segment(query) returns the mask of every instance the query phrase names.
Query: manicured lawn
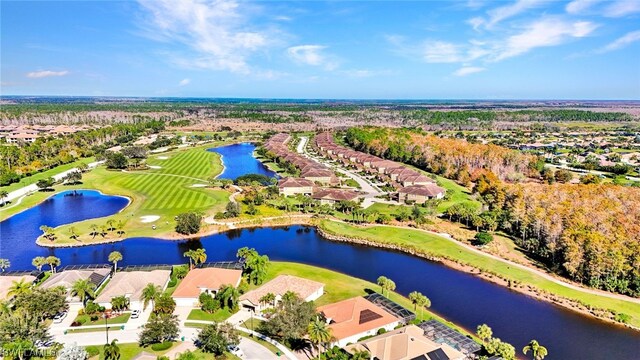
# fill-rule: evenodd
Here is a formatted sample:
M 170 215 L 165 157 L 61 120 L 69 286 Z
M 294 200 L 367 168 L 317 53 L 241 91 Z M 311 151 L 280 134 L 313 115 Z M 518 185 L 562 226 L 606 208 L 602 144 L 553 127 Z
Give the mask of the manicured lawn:
M 304 264 L 284 262 L 272 262 L 268 270 L 267 281 L 281 274 L 285 274 L 292 275 L 324 283 L 324 295 L 315 301 L 316 306 L 320 306 L 336 302 L 358 296 L 363 296 L 367 294 L 367 290 L 380 291 L 379 286 L 373 283 L 337 272 Z M 435 318 L 466 334 L 470 333 L 454 324 L 427 310 L 424 310 L 421 315 L 419 310 L 417 313 L 418 318 L 425 320 Z M 399 304 L 413 311 L 413 306 L 409 299 L 395 292 L 392 292 L 388 297 Z M 245 323 L 246 326 L 250 325 Z
M 242 323 L 242 327 L 247 328 L 245 329 L 253 330 L 255 331 L 264 321 L 257 319 L 254 318 L 252 321 L 252 319 L 246 320 L 246 321 Z
M 180 344 L 177 341 L 171 348 L 166 350 L 160 351 L 154 351 L 149 347 L 144 348 L 139 346 L 137 343 L 119 343 L 117 344 L 120 350 L 120 360 L 129 360 L 133 358 L 137 355 L 144 351 L 151 353 L 157 356 L 163 355 Z M 95 350 L 96 348 L 99 352 L 99 359 L 104 360 L 103 346 L 89 346 L 85 349 L 93 348 Z
M 220 309 L 212 314 L 204 311 L 200 309 L 193 309 L 189 314 L 187 319 L 190 320 L 211 321 L 220 322 L 225 320 L 229 318 L 232 314 L 229 309 Z
M 223 190 L 192 186 L 196 184 L 206 184 L 209 178 L 220 172 L 222 168 L 218 154 L 205 150 L 215 145 L 211 144 L 204 147 L 188 148 L 150 156 L 148 164 L 162 168 L 127 172 L 108 170 L 102 166 L 83 175 L 83 184 L 74 186 L 57 186 L 56 191 L 71 189 L 97 189 L 107 194 L 128 196 L 132 201 L 122 212 L 106 218 L 94 219 L 63 226 L 56 229 L 57 243 L 64 244 L 91 243 L 119 237 L 114 231 L 110 232 L 103 238 L 99 236 L 93 237 L 89 235 L 91 225 L 104 225 L 108 219 L 125 221 L 125 237 L 148 236 L 165 237 L 174 234 L 175 223 L 174 216 L 187 211 L 199 211 L 205 214 L 211 214 L 223 210 L 231 193 Z M 53 193 L 37 193 L 27 198 L 18 206 L 23 209 L 41 201 Z M 160 219 L 151 223 L 142 223 L 140 217 L 147 215 L 160 215 Z M 69 239 L 69 226 L 73 226 L 80 235 L 78 240 Z M 0 217 L 5 216 L 4 212 L 0 212 Z M 153 225 L 157 226 L 155 230 L 151 229 Z M 161 160 L 161 156 L 168 159 Z
M 91 321 L 89 315 L 83 314 L 85 315 L 79 315 L 73 320 L 79 322 L 85 320 L 82 326 L 101 325 L 105 325 L 105 320 L 99 314 L 98 320 Z M 131 314 L 128 312 L 109 319 L 108 322 L 109 325 L 114 324 L 122 324 L 126 323 L 129 319 Z
M 423 232 L 418 230 L 379 226 L 357 227 L 342 223 L 331 221 L 322 221 L 320 226 L 328 232 L 349 237 L 365 239 L 383 244 L 393 244 L 436 256 L 450 258 L 486 271 L 498 274 L 502 277 L 532 285 L 545 291 L 582 302 L 601 309 L 612 309 L 619 313 L 624 313 L 631 316 L 631 325 L 640 326 L 640 306 L 632 302 L 604 297 L 599 295 L 586 293 L 582 291 L 568 288 L 523 269 L 513 267 L 506 263 L 473 252 L 461 245 L 441 237 Z

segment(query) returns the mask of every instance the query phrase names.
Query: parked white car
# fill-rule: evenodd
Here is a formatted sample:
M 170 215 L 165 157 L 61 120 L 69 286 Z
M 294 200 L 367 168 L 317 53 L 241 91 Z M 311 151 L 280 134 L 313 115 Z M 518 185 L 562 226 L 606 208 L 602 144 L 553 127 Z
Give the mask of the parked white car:
M 66 317 L 68 313 L 68 312 L 64 311 L 66 312 L 62 312 L 55 315 L 52 322 L 57 324 L 62 322 Z
M 131 314 L 130 318 L 132 319 L 136 319 L 140 316 L 140 312 L 141 313 L 139 309 L 136 309 L 132 311 Z
M 241 358 L 244 357 L 244 354 L 240 348 L 236 345 L 229 345 L 227 348 L 229 352 L 236 356 L 241 357 Z

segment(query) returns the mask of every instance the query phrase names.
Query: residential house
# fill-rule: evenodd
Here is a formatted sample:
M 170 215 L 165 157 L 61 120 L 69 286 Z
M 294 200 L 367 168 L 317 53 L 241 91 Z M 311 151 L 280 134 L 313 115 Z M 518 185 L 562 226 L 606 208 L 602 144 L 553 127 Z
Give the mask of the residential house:
M 363 337 L 375 335 L 381 328 L 388 332 L 400 324 L 400 319 L 392 315 L 388 312 L 362 297 L 356 297 L 331 304 L 322 306 L 317 309 L 326 320 L 331 331 L 332 336 L 337 340 L 331 344 L 336 346 L 343 347 L 350 343 L 354 343 Z
M 322 189 L 315 192 L 312 196 L 313 199 L 319 200 L 321 205 L 333 205 L 340 201 L 350 201 L 356 199 L 358 195 L 356 192 L 350 190 L 340 189 Z
M 413 185 L 401 188 L 398 192 L 398 202 L 403 203 L 409 201 L 416 203 L 421 204 L 431 199 L 442 199 L 446 193 L 446 189 L 438 186 L 435 184 L 431 183 L 424 185 Z
M 280 275 L 269 281 L 258 288 L 241 295 L 240 300 L 240 305 L 259 313 L 265 309 L 272 307 L 280 301 L 283 295 L 289 291 L 296 293 L 302 299 L 306 301 L 314 301 L 324 294 L 324 284 L 322 283 L 290 275 Z M 260 302 L 263 297 L 270 293 L 276 296 L 273 304 L 268 304 Z
M 208 293 L 214 296 L 223 285 L 230 285 L 237 287 L 240 283 L 242 276 L 242 270 L 208 267 L 210 268 L 197 268 L 190 271 L 180 283 L 172 295 L 178 306 L 197 306 L 200 294 Z
M 102 306 L 111 307 L 111 299 L 118 296 L 126 296 L 129 300 L 131 309 L 143 309 L 143 301 L 142 294 L 143 290 L 148 284 L 152 284 L 164 290 L 169 282 L 171 270 L 153 270 L 151 271 L 123 271 L 116 273 L 113 277 L 100 293 L 95 302 Z
M 311 195 L 314 190 L 314 182 L 310 180 L 301 178 L 285 177 L 287 178 L 280 179 L 278 182 L 279 193 L 286 196 L 292 196 L 298 194 L 307 195 Z
M 45 282 L 40 285 L 42 288 L 49 289 L 61 286 L 67 290 L 67 301 L 71 304 L 80 304 L 82 300 L 72 294 L 71 290 L 74 284 L 79 280 L 89 280 L 93 285 L 94 283 L 96 289 L 106 282 L 111 273 L 111 268 L 109 267 L 101 268 L 77 270 L 67 270 L 52 274 Z

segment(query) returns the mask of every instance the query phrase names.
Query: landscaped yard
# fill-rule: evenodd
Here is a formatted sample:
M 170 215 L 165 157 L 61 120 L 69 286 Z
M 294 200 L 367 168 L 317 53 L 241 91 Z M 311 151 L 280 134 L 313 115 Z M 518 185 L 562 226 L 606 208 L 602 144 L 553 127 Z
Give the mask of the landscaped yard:
M 98 319 L 93 321 L 89 318 L 92 316 L 84 314 L 82 315 L 78 315 L 74 320 L 74 322 L 78 322 L 83 324 L 81 326 L 105 325 L 105 319 L 101 315 L 97 315 Z M 108 319 L 108 325 L 117 324 L 124 324 L 129 320 L 131 313 L 127 312 L 120 315 Z
M 168 352 L 172 349 L 179 345 L 181 343 L 176 343 L 170 348 L 166 350 L 159 351 L 155 351 L 148 347 L 141 347 L 136 343 L 117 343 L 120 350 L 120 360 L 130 360 L 143 351 L 148 352 L 157 356 L 160 356 Z M 104 360 L 104 355 L 103 346 L 88 346 L 86 348 L 88 352 L 98 352 L 99 356 L 94 357 L 99 359 Z
M 492 272 L 506 278 L 535 286 L 539 289 L 603 309 L 612 309 L 619 313 L 628 314 L 631 318 L 630 324 L 640 326 L 640 306 L 631 302 L 588 293 L 563 286 L 524 269 L 518 268 L 501 261 L 476 253 L 453 241 L 448 240 L 442 237 L 417 230 L 405 228 L 378 226 L 358 227 L 343 223 L 325 220 L 320 223 L 321 227 L 330 233 L 355 238 L 365 239 L 378 243 L 399 245 L 406 248 L 429 253 L 438 256 L 451 258 L 483 270 Z
M 363 296 L 367 294 L 366 290 L 380 291 L 380 287 L 373 283 L 337 272 L 304 264 L 284 262 L 272 262 L 269 268 L 266 281 L 270 280 L 281 274 L 285 274 L 292 275 L 320 282 L 325 284 L 324 293 L 315 303 L 316 307 L 336 302 L 358 296 Z M 471 334 L 465 330 L 429 311 L 424 310 L 421 317 L 419 310 L 417 314 L 418 318 L 426 320 L 433 318 L 437 319 L 466 334 Z M 388 297 L 399 304 L 413 311 L 413 306 L 409 299 L 395 292 L 391 292 Z M 250 325 L 245 323 L 246 327 Z
M 229 318 L 232 314 L 227 307 L 224 309 L 220 309 L 213 313 L 209 313 L 204 311 L 200 309 L 193 309 L 188 316 L 188 320 L 212 321 L 219 322 L 223 321 Z

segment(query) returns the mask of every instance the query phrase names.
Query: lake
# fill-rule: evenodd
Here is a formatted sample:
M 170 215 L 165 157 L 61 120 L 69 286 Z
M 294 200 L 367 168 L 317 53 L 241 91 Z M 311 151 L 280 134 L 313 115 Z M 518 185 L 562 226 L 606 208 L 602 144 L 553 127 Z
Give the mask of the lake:
M 207 150 L 220 154 L 223 162 L 224 168 L 223 172 L 217 177 L 223 179 L 229 179 L 234 180 L 240 176 L 248 174 L 261 174 L 270 177 L 277 177 L 276 173 L 270 170 L 253 156 L 253 153 L 256 147 L 253 143 L 238 143 L 209 149 Z

